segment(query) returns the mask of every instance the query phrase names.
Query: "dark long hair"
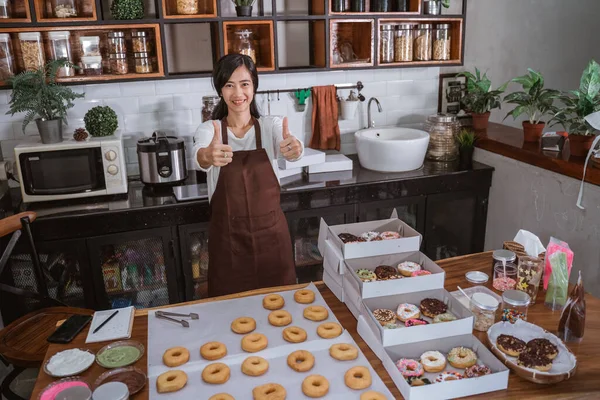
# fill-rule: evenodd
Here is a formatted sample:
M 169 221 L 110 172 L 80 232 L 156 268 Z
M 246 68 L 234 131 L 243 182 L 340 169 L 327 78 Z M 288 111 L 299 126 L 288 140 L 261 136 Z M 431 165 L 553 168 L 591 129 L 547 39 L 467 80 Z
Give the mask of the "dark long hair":
M 238 54 L 228 54 L 219 60 L 213 72 L 213 86 L 221 98 L 218 104 L 213 111 L 212 116 L 212 120 L 220 120 L 228 116 L 228 108 L 225 101 L 222 96 L 222 88 L 226 85 L 234 71 L 241 66 L 245 66 L 251 74 L 255 94 L 258 88 L 258 75 L 255 64 L 249 56 Z M 250 114 L 257 119 L 261 117 L 256 103 L 256 98 L 254 94 L 250 107 Z

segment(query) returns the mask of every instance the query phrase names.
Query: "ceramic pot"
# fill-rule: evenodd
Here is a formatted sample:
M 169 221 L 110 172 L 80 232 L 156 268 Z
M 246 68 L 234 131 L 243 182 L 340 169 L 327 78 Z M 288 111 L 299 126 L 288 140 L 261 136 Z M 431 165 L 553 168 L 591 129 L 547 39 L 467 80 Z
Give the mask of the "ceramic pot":
M 488 127 L 489 122 L 490 112 L 485 112 L 487 113 L 481 114 L 473 113 L 471 114 L 473 122 L 473 129 L 476 130 L 486 130 Z
M 253 7 L 251 6 L 236 6 L 236 12 L 238 17 L 251 17 L 252 15 L 252 11 Z
M 528 121 L 523 121 L 522 123 L 524 134 L 524 142 L 537 142 L 541 140 L 542 133 L 545 126 L 545 123 L 532 124 Z
M 62 119 L 46 120 L 40 118 L 36 120 L 36 124 L 43 144 L 48 144 L 59 143 L 63 141 L 62 130 Z
M 569 134 L 568 138 L 570 146 L 570 154 L 574 156 L 582 157 L 586 157 L 590 149 L 595 138 L 595 136 L 591 135 L 577 135 Z
M 460 147 L 459 152 L 459 165 L 461 169 L 472 169 L 473 161 L 473 159 L 474 147 Z

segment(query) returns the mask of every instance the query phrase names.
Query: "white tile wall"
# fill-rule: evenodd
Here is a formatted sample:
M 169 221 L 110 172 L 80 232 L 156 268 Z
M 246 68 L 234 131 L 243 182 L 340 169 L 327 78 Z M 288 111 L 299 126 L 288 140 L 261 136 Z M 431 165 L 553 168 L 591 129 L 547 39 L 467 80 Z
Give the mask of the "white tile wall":
M 99 105 L 111 106 L 119 115 L 119 129 L 125 139 L 129 175 L 138 175 L 135 145 L 137 138 L 151 135 L 154 130 L 162 129 L 186 138 L 186 145 L 188 149 L 188 164 L 191 160 L 192 135 L 201 121 L 202 96 L 216 93 L 209 78 L 84 85 L 72 87 L 76 92 L 85 92 L 85 98 L 76 100 L 75 107 L 69 110 L 67 133 L 83 125 L 83 117 L 90 108 Z M 390 69 L 355 71 L 338 71 L 314 73 L 274 74 L 261 76 L 259 90 L 272 90 L 290 88 L 306 88 L 317 85 L 337 84 L 363 82 L 365 87 L 362 93 L 366 98 L 377 97 L 384 108 L 380 114 L 373 105 L 373 117 L 377 126 L 418 123 L 424 121 L 425 116 L 437 112 L 439 68 L 416 68 L 412 69 Z M 294 134 L 305 142 L 310 140 L 312 110 L 309 103 L 304 113 L 296 112 L 294 95 L 281 93 L 277 102 L 277 94 L 271 96 L 271 115 L 287 115 Z M 13 148 L 26 137 L 21 130 L 22 117 L 5 115 L 11 91 L 0 91 L 0 143 L 5 160 L 14 158 Z M 367 101 L 359 105 L 355 118 L 339 122 L 342 138 L 342 151 L 349 153 L 354 152 L 354 136 L 349 134 L 367 125 Z M 268 114 L 268 103 L 265 95 L 256 97 L 262 114 Z M 27 128 L 26 135 L 37 135 L 36 125 L 32 123 Z M 339 95 L 347 96 L 350 90 L 340 90 Z

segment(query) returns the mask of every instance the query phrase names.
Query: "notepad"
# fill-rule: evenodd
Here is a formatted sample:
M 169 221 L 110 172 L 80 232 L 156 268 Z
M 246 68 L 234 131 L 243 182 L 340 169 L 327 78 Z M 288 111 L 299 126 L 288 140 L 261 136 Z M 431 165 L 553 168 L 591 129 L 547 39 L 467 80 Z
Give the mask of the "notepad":
M 131 336 L 135 312 L 135 307 L 131 306 L 130 307 L 120 308 L 118 313 L 104 326 L 96 334 L 91 333 L 106 320 L 109 316 L 115 312 L 115 309 L 99 311 L 95 312 L 93 318 L 86 340 L 86 343 L 91 343 L 122 339 L 129 339 Z

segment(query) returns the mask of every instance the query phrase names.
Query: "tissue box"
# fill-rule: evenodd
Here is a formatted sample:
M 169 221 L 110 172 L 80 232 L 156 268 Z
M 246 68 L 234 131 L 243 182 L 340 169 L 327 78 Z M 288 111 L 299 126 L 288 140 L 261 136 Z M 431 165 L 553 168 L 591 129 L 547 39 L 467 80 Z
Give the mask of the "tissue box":
M 326 155 L 326 159 L 325 163 L 321 164 L 316 164 L 308 166 L 308 174 L 316 173 L 331 172 L 352 170 L 353 166 L 352 160 L 345 156 L 341 154 L 334 154 L 330 155 Z
M 326 156 L 324 152 L 316 150 L 309 148 L 305 148 L 303 157 L 296 161 L 289 161 L 283 158 L 277 159 L 279 168 L 284 170 L 300 168 L 316 164 L 321 164 L 326 162 Z

